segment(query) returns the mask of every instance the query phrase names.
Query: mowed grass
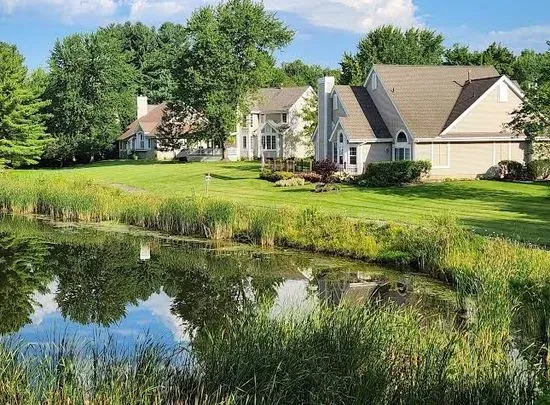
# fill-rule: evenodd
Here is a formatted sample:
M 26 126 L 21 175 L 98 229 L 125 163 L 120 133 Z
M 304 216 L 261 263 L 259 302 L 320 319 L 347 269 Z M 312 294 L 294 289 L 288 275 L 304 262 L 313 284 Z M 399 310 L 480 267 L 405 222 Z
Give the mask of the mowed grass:
M 254 207 L 287 206 L 297 208 L 313 207 L 324 212 L 339 213 L 350 217 L 411 223 L 417 223 L 434 214 L 451 213 L 456 216 L 467 226 L 482 234 L 494 234 L 550 246 L 550 185 L 546 183 L 523 184 L 488 181 L 460 181 L 426 184 L 417 186 L 370 189 L 344 185 L 339 192 L 318 194 L 312 192 L 313 185 L 295 188 L 277 188 L 272 184 L 258 179 L 260 164 L 252 162 L 216 162 L 184 164 L 118 161 L 110 161 L 95 164 L 58 170 L 52 169 L 20 170 L 18 174 L 22 176 L 75 176 L 89 178 L 99 183 L 114 185 L 130 191 L 144 191 L 167 196 L 203 196 L 206 192 L 205 176 L 208 172 L 212 177 L 209 187 L 209 196 L 247 203 Z

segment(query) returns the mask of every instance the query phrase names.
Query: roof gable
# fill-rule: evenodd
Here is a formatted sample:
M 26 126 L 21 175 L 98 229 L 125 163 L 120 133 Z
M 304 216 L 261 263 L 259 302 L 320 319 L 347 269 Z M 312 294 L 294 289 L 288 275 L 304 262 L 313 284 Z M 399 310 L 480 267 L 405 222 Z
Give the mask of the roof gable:
M 255 98 L 251 111 L 272 112 L 285 111 L 290 109 L 311 87 L 307 86 L 303 86 L 301 87 L 264 88 L 259 90 L 259 92 Z
M 134 121 L 127 127 L 125 132 L 120 136 L 119 136 L 118 140 L 123 140 L 127 139 L 131 137 L 141 129 L 149 136 L 154 136 L 156 132 L 156 129 L 161 122 L 165 111 L 167 107 L 166 103 L 155 105 L 148 105 L 148 113 L 144 116 Z
M 359 140 L 382 139 L 391 138 L 389 131 L 366 88 L 359 86 L 347 86 L 339 85 L 335 87 L 334 92 L 338 97 L 344 108 L 346 115 L 345 117 L 341 117 L 339 121 L 346 130 L 348 137 L 350 141 Z
M 427 138 L 439 136 L 446 127 L 451 114 L 455 114 L 468 108 L 474 88 L 478 91 L 492 79 L 499 76 L 495 68 L 491 66 L 419 66 L 397 65 L 374 65 L 373 69 L 409 129 L 414 137 Z M 477 84 L 464 93 L 459 104 L 459 99 L 469 79 Z

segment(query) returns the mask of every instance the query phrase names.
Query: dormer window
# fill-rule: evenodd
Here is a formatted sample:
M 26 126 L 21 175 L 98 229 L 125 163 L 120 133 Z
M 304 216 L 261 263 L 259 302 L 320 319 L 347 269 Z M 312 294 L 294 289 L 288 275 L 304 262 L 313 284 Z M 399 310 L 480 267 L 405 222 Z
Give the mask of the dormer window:
M 344 142 L 344 136 L 341 132 L 339 135 L 339 142 L 342 143 Z
M 334 94 L 333 99 L 333 110 L 337 110 L 338 108 L 338 98 L 336 94 Z
M 374 72 L 371 80 L 372 90 L 377 90 L 378 80 L 377 76 Z
M 282 116 L 282 121 L 283 123 L 287 123 L 288 121 L 288 115 L 287 113 L 283 113 Z

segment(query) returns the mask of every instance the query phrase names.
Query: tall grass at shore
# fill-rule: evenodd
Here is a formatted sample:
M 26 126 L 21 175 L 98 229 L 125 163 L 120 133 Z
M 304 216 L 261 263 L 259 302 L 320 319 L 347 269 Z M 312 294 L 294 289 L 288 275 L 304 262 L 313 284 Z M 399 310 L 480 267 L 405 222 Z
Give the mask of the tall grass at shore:
M 468 314 L 476 319 L 475 326 L 489 329 L 494 337 L 500 329 L 500 340 L 509 339 L 517 307 L 530 308 L 540 326 L 540 344 L 548 346 L 548 309 L 550 305 L 550 251 L 502 239 L 487 239 L 463 228 L 449 214 L 434 218 L 420 225 L 384 224 L 350 219 L 343 216 L 325 214 L 313 209 L 298 210 L 288 209 L 253 209 L 227 201 L 199 198 L 160 198 L 144 193 L 126 193 L 114 188 L 94 184 L 84 179 L 67 180 L 61 177 L 34 179 L 12 173 L 0 174 L 0 210 L 13 213 L 25 213 L 46 215 L 56 220 L 69 221 L 91 221 L 114 220 L 128 224 L 181 235 L 248 241 L 264 246 L 284 246 L 351 257 L 394 265 L 411 266 L 420 271 L 455 285 L 460 296 L 474 298 L 477 310 Z M 464 298 L 465 312 L 470 311 Z
M 180 347 L 170 348 L 157 345 L 147 340 L 128 350 L 119 350 L 113 341 L 85 342 L 67 338 L 48 346 L 28 346 L 0 344 L 0 401 L 4 404 L 161 404 L 171 403 L 194 404 L 408 404 L 532 404 L 539 395 L 540 384 L 537 368 L 507 355 L 505 347 L 493 347 L 490 351 L 471 334 L 454 330 L 444 323 L 424 317 L 414 309 L 373 305 L 366 308 L 343 306 L 332 309 L 320 306 L 305 312 L 284 313 L 274 316 L 267 308 L 244 313 L 222 324 L 203 331 L 192 345 L 192 356 Z

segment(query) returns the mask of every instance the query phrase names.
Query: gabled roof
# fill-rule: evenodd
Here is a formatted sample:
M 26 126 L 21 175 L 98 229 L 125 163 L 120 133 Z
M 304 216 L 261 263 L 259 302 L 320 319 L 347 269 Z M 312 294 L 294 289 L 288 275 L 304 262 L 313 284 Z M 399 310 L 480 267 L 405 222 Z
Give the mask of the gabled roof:
M 361 86 L 353 86 L 337 85 L 334 90 L 344 106 L 347 114 L 347 117 L 341 117 L 339 121 L 344 129 L 350 141 L 363 141 L 375 139 L 392 139 L 391 135 L 372 99 L 366 88 Z
M 117 140 L 123 140 L 127 139 L 131 137 L 137 132 L 141 129 L 146 135 L 150 137 L 154 137 L 156 133 L 156 129 L 160 124 L 167 106 L 166 103 L 155 105 L 148 105 L 148 113 L 144 116 L 136 120 L 129 125 L 126 130 Z
M 311 87 L 307 86 L 300 87 L 265 88 L 260 90 L 250 111 L 275 112 L 285 111 L 291 108 L 304 94 Z
M 464 112 L 474 101 L 482 95 L 476 95 L 484 88 L 488 89 L 492 80 L 497 80 L 501 77 L 493 66 L 440 66 L 374 65 L 373 70 L 378 76 L 413 136 L 421 138 L 438 137 L 449 124 L 449 120 L 460 111 Z

